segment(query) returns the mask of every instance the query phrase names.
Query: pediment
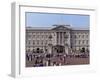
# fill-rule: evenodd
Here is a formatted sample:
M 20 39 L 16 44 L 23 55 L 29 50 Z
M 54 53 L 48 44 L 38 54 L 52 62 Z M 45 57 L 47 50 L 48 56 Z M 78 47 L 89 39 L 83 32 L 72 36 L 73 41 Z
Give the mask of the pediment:
M 51 30 L 69 30 L 71 28 L 66 27 L 68 26 L 62 25 L 58 25 Z

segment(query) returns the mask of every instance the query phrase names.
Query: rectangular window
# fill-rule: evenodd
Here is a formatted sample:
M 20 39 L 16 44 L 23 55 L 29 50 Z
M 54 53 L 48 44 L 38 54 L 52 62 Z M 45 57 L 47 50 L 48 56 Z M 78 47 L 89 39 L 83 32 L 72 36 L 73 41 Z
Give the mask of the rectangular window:
M 82 43 L 84 44 L 85 41 L 83 39 Z
M 79 37 L 80 39 L 80 34 Z
M 86 38 L 88 38 L 88 35 L 86 35 Z
M 75 36 L 74 34 L 74 38 L 77 38 L 76 34 Z
M 86 44 L 88 44 L 88 40 L 87 39 Z
M 82 38 L 84 38 L 84 35 L 82 35 Z
M 37 38 L 39 38 L 39 35 L 37 35 Z
M 30 41 L 28 41 L 28 44 L 30 44 Z
M 81 41 L 79 39 L 79 45 Z
M 77 43 L 76 39 L 75 41 L 75 45 Z
M 35 36 L 36 35 L 33 35 L 33 39 Z
M 33 45 L 35 45 L 35 41 L 33 39 Z
M 44 36 L 45 35 L 42 35 L 42 39 Z
M 47 45 L 47 41 L 48 42 L 46 39 L 45 45 Z
M 37 45 L 39 45 L 39 40 L 37 40 Z
M 43 45 L 43 39 L 41 42 L 41 45 Z
M 46 35 L 46 38 L 48 38 L 48 35 Z

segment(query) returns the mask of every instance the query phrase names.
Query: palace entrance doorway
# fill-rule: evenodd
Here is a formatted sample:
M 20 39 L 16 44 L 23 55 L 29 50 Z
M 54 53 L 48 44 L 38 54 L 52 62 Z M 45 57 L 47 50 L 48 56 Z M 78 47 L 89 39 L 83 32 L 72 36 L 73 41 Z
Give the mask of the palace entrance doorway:
M 57 46 L 53 46 L 53 52 L 58 53 L 64 53 L 65 51 L 65 47 L 61 45 L 55 45 Z

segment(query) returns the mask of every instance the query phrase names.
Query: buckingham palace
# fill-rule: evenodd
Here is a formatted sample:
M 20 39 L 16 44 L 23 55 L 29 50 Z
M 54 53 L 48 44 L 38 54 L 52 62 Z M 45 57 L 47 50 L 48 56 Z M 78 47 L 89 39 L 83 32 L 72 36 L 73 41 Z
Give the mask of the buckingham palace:
M 41 53 L 63 53 L 70 54 L 72 50 L 73 51 L 79 51 L 83 49 L 86 51 L 89 51 L 89 28 L 74 27 L 70 25 L 60 25 L 56 24 L 58 25 L 54 24 L 56 25 L 51 25 L 51 27 L 26 27 L 26 52 Z

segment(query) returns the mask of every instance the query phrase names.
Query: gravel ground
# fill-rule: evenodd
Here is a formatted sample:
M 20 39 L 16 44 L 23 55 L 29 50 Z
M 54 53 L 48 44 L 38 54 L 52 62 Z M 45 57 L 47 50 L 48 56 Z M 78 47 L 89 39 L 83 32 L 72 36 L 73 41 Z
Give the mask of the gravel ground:
M 56 62 L 56 65 L 59 66 L 57 64 L 62 63 L 59 65 L 63 66 L 61 65 L 76 65 L 89 64 L 90 63 L 89 59 L 90 61 L 89 57 L 85 58 L 81 58 L 77 57 L 79 58 L 73 57 L 69 58 L 71 57 L 66 57 L 64 60 L 64 58 L 60 60 L 60 58 L 53 58 L 51 59 L 51 63 Z M 33 66 L 35 63 L 36 59 L 31 60 L 33 61 L 28 61 L 26 58 L 26 67 L 33 67 Z M 48 59 L 43 59 L 46 64 L 46 61 L 48 61 Z M 46 66 L 47 66 L 45 63 L 43 67 Z M 54 66 L 52 65 L 47 65 L 50 66 Z M 38 60 L 39 60 L 39 59 L 38 58 Z

